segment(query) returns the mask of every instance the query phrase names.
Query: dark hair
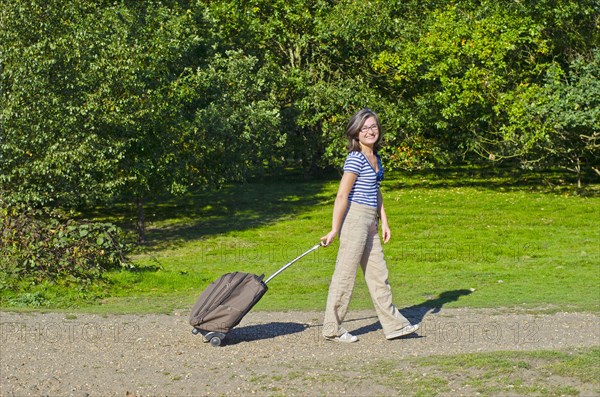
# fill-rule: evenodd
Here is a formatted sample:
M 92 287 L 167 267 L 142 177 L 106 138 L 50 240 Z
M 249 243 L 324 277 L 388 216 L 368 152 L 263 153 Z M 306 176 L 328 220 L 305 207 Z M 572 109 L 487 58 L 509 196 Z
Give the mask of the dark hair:
M 349 152 L 356 151 L 361 151 L 358 136 L 367 118 L 374 117 L 378 128 L 379 135 L 374 147 L 375 152 L 379 149 L 379 145 L 382 137 L 382 130 L 379 118 L 375 112 L 368 108 L 363 108 L 351 117 L 346 128 L 346 136 L 348 140 L 347 148 Z

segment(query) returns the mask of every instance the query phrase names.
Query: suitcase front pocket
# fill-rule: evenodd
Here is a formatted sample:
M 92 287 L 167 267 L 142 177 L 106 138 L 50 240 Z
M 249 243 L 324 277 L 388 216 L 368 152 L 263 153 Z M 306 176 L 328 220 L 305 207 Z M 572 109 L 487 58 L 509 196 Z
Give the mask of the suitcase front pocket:
M 265 293 L 267 288 L 255 275 L 244 273 L 232 273 L 223 276 L 218 280 L 213 283 L 213 290 L 206 294 L 204 301 L 196 304 L 197 308 L 190 318 L 190 324 L 200 330 L 226 333 L 240 322 L 243 317 Z M 203 298 L 202 294 L 199 301 Z

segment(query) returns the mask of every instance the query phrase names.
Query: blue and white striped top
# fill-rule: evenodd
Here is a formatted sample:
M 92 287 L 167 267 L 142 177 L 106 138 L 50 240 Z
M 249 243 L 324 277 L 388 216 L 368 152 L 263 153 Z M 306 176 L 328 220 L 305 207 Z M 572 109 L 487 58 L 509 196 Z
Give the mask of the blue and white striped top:
M 377 161 L 379 172 L 376 172 L 363 153 L 358 151 L 353 151 L 348 154 L 343 168 L 343 172 L 351 172 L 359 175 L 352 188 L 348 199 L 350 202 L 367 205 L 373 207 L 377 207 L 377 197 L 379 188 L 384 177 L 384 172 L 380 157 L 376 154 Z

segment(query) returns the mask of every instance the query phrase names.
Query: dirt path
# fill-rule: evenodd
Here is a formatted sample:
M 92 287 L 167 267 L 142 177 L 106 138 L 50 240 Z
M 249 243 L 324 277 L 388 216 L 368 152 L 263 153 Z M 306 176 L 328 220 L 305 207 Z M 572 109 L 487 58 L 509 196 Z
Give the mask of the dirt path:
M 461 353 L 526 350 L 568 350 L 581 347 L 600 346 L 600 318 L 597 314 L 582 313 L 529 314 L 505 310 L 443 309 L 439 313 L 425 312 L 404 313 L 422 326 L 417 336 L 386 342 L 373 311 L 352 311 L 345 325 L 361 339 L 358 343 L 348 345 L 325 341 L 320 337 L 322 313 L 314 312 L 269 313 L 252 311 L 227 337 L 221 347 L 214 348 L 190 332 L 186 311 L 169 315 L 88 315 L 66 316 L 62 313 L 30 314 L 0 313 L 0 396 L 50 395 L 99 396 L 157 395 L 170 396 L 246 395 L 353 395 L 395 395 L 399 389 L 386 380 L 386 368 L 406 366 L 408 358 Z M 467 389 L 457 393 L 455 389 L 439 395 L 470 395 Z M 595 390 L 583 387 L 581 395 Z

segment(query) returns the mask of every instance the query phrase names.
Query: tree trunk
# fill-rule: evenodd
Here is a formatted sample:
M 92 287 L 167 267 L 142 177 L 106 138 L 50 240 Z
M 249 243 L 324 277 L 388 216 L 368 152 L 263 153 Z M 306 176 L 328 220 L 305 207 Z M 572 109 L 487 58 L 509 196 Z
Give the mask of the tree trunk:
M 577 159 L 576 173 L 577 171 L 577 183 L 578 189 L 581 189 L 582 185 L 581 184 L 581 165 L 579 157 Z
M 136 195 L 136 202 L 137 216 L 136 227 L 138 234 L 138 243 L 142 244 L 146 243 L 145 232 L 145 215 L 143 203 L 143 198 L 141 194 Z

